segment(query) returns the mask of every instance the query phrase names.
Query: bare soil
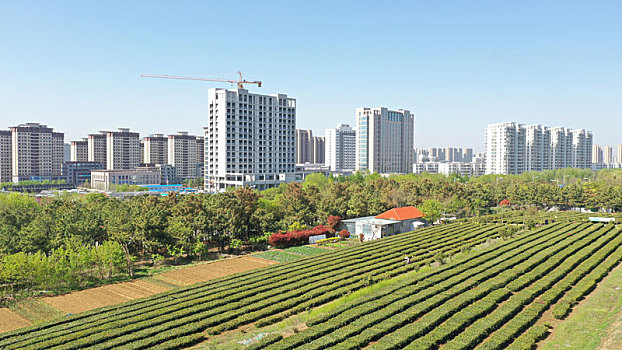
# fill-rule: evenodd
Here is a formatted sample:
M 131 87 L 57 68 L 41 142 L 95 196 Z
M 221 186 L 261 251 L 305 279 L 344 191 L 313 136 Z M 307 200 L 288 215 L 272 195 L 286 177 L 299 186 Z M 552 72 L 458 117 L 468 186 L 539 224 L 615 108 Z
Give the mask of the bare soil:
M 134 280 L 126 282 L 102 286 L 58 296 L 42 298 L 44 302 L 64 313 L 76 313 L 91 310 L 97 308 L 116 304 L 134 299 L 148 296 L 169 290 L 165 287 L 140 280 Z
M 241 257 L 215 261 L 177 269 L 159 274 L 153 277 L 167 282 L 181 286 L 189 285 L 210 280 L 240 272 L 251 270 L 270 265 L 275 264 L 275 262 L 250 256 L 243 256 Z
M 7 308 L 0 308 L 0 333 L 5 332 L 24 327 L 31 325 L 31 322 L 16 313 L 12 311 Z

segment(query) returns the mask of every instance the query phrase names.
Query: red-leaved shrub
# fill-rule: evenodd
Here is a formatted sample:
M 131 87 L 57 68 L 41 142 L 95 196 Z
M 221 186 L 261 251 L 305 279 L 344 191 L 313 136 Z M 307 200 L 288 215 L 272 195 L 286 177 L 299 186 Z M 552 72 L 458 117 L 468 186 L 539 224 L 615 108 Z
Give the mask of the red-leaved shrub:
M 282 248 L 293 246 L 304 245 L 309 243 L 309 237 L 317 235 L 328 235 L 329 231 L 328 227 L 321 225 L 319 225 L 310 229 L 282 233 L 282 232 L 272 234 L 268 239 L 268 243 L 272 246 Z
M 339 232 L 339 237 L 343 239 L 346 239 L 350 237 L 350 232 L 348 230 L 344 229 Z

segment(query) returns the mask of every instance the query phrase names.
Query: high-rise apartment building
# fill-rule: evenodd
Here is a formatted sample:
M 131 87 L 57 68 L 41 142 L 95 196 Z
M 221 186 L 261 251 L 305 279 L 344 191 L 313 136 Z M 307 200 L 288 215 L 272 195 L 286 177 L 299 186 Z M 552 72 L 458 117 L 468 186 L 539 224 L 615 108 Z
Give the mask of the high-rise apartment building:
M 198 158 L 197 159 L 198 153 L 197 147 L 198 147 L 197 137 L 190 135 L 186 132 L 178 132 L 178 134 L 168 136 L 168 163 L 176 168 L 176 174 L 178 179 L 185 179 L 196 178 Z
M 52 128 L 46 126 L 38 123 L 26 123 L 11 128 L 12 172 L 13 183 L 25 180 L 42 180 L 57 179 L 61 177 L 62 168 L 62 164 L 64 160 L 64 133 L 54 132 Z
M 97 162 L 101 164 L 105 167 L 107 164 L 107 131 L 101 131 L 97 134 L 88 134 L 88 143 L 87 147 L 88 153 L 88 162 Z
M 296 160 L 295 158 L 296 164 L 302 164 L 306 163 L 321 164 L 325 163 L 325 138 L 313 136 L 312 130 L 296 129 L 295 144 Z
M 205 159 L 204 155 L 205 141 L 204 137 L 200 136 L 196 136 L 197 150 L 197 155 L 196 178 L 200 178 L 204 176 L 204 167 Z
M 123 170 L 134 169 L 140 165 L 140 143 L 139 134 L 134 132 L 130 132 L 128 128 L 119 128 L 118 131 L 109 131 L 106 135 L 106 150 L 107 156 L 106 169 L 111 170 Z
M 281 183 L 294 180 L 295 168 L 295 146 L 296 100 L 283 94 L 265 95 L 250 93 L 245 89 L 230 90 L 219 88 L 209 89 L 209 115 L 208 126 L 204 128 L 205 132 L 205 188 L 210 191 L 221 191 L 228 187 L 247 186 L 261 190 L 279 185 Z
M 356 130 L 346 124 L 340 124 L 334 129 L 325 129 L 325 163 L 331 171 L 345 172 L 354 171 L 356 164 Z
M 622 144 L 618 144 L 617 147 L 616 157 L 616 161 L 619 165 L 620 164 L 622 163 Z
M 295 160 L 296 164 L 311 163 L 312 155 L 311 140 L 313 139 L 313 135 L 312 130 L 296 129 L 295 132 Z
M 12 136 L 11 131 L 7 130 L 0 130 L 0 183 L 11 182 L 12 180 Z
M 88 161 L 88 138 L 84 138 L 80 141 L 71 141 L 70 146 L 70 161 L 75 162 L 84 162 Z
M 311 159 L 313 164 L 324 164 L 325 160 L 325 137 L 319 137 L 315 136 L 312 140 L 312 159 Z
M 569 166 L 575 168 L 591 168 L 592 149 L 593 139 L 592 133 L 583 129 L 572 129 L 572 151 L 571 162 Z
M 150 164 L 168 164 L 168 142 L 169 138 L 164 136 L 163 134 L 153 134 L 143 139 L 144 149 L 143 163 Z
M 526 171 L 537 171 L 551 169 L 557 169 L 569 167 L 584 168 L 590 168 L 592 156 L 592 133 L 583 129 L 550 128 L 539 125 L 532 125 L 528 126 L 512 122 L 492 124 L 487 127 L 486 134 L 486 174 L 520 174 Z
M 612 164 L 614 163 L 613 154 L 613 150 L 612 146 L 603 146 L 603 163 L 608 164 Z
M 486 150 L 487 174 L 519 174 L 525 171 L 526 130 L 524 126 L 513 122 L 488 125 L 486 132 Z
M 593 145 L 592 148 L 592 163 L 599 164 L 603 163 L 603 150 L 601 146 L 599 145 Z
M 414 115 L 407 110 L 390 110 L 383 107 L 377 108 L 356 108 L 356 115 L 356 169 L 382 173 L 412 173 L 412 166 L 414 142 Z

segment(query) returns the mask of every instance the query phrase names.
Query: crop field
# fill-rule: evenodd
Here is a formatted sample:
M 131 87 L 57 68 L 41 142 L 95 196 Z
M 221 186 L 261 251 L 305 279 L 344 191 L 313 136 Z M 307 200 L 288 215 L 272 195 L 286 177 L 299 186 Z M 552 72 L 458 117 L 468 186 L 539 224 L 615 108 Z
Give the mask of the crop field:
M 231 259 L 227 259 L 204 263 L 172 270 L 158 274 L 154 278 L 176 285 L 185 286 L 216 279 L 236 273 L 247 271 L 274 264 L 274 262 L 249 256 L 242 256 L 242 257 Z
M 122 282 L 74 292 L 57 296 L 42 298 L 43 302 L 64 313 L 76 313 L 91 310 L 97 308 L 116 304 L 130 300 L 144 297 L 166 291 L 166 288 L 140 280 L 133 280 L 135 281 Z
M 539 225 L 546 221 L 563 222 L 567 222 L 588 221 L 588 217 L 597 217 L 614 218 L 619 222 L 622 218 L 622 213 L 584 213 L 572 211 L 550 212 L 541 211 L 531 214 L 525 211 L 517 210 L 503 213 L 503 215 L 499 214 L 481 216 L 478 220 L 488 222 L 501 223 L 502 220 L 504 223 L 521 224 L 525 223 L 530 220 L 532 220 Z M 473 218 L 474 221 L 478 219 Z
M 622 260 L 622 236 L 617 226 L 579 222 L 558 222 L 535 229 L 521 231 L 513 239 L 499 240 L 502 225 L 459 222 L 423 229 L 316 255 L 212 280 L 116 305 L 67 316 L 56 320 L 0 334 L 0 349 L 143 349 L 147 348 L 166 349 L 183 348 L 208 340 L 212 337 L 244 326 L 267 327 L 388 279 L 399 277 L 396 282 L 355 298 L 307 320 L 305 330 L 291 334 L 271 334 L 247 347 L 255 349 L 360 349 L 473 349 L 527 349 L 548 333 L 549 329 L 539 319 L 549 308 L 558 319 L 565 318 L 581 298 L 591 292 L 599 281 Z M 438 255 L 463 257 L 438 266 Z M 404 255 L 412 256 L 412 264 L 405 265 Z
M 0 332 L 4 332 L 9 331 L 20 328 L 25 327 L 31 324 L 28 320 L 7 308 L 0 308 Z

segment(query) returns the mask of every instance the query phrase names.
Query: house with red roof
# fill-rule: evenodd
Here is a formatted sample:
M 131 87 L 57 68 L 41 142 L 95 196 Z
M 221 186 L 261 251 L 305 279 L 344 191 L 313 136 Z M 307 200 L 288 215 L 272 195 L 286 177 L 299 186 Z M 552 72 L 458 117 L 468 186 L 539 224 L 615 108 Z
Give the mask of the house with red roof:
M 400 233 L 412 231 L 427 224 L 423 221 L 424 214 L 415 207 L 409 206 L 408 207 L 394 208 L 376 216 L 365 217 L 343 220 L 342 222 L 350 232 L 359 235 L 363 235 L 366 241 L 394 235 Z

